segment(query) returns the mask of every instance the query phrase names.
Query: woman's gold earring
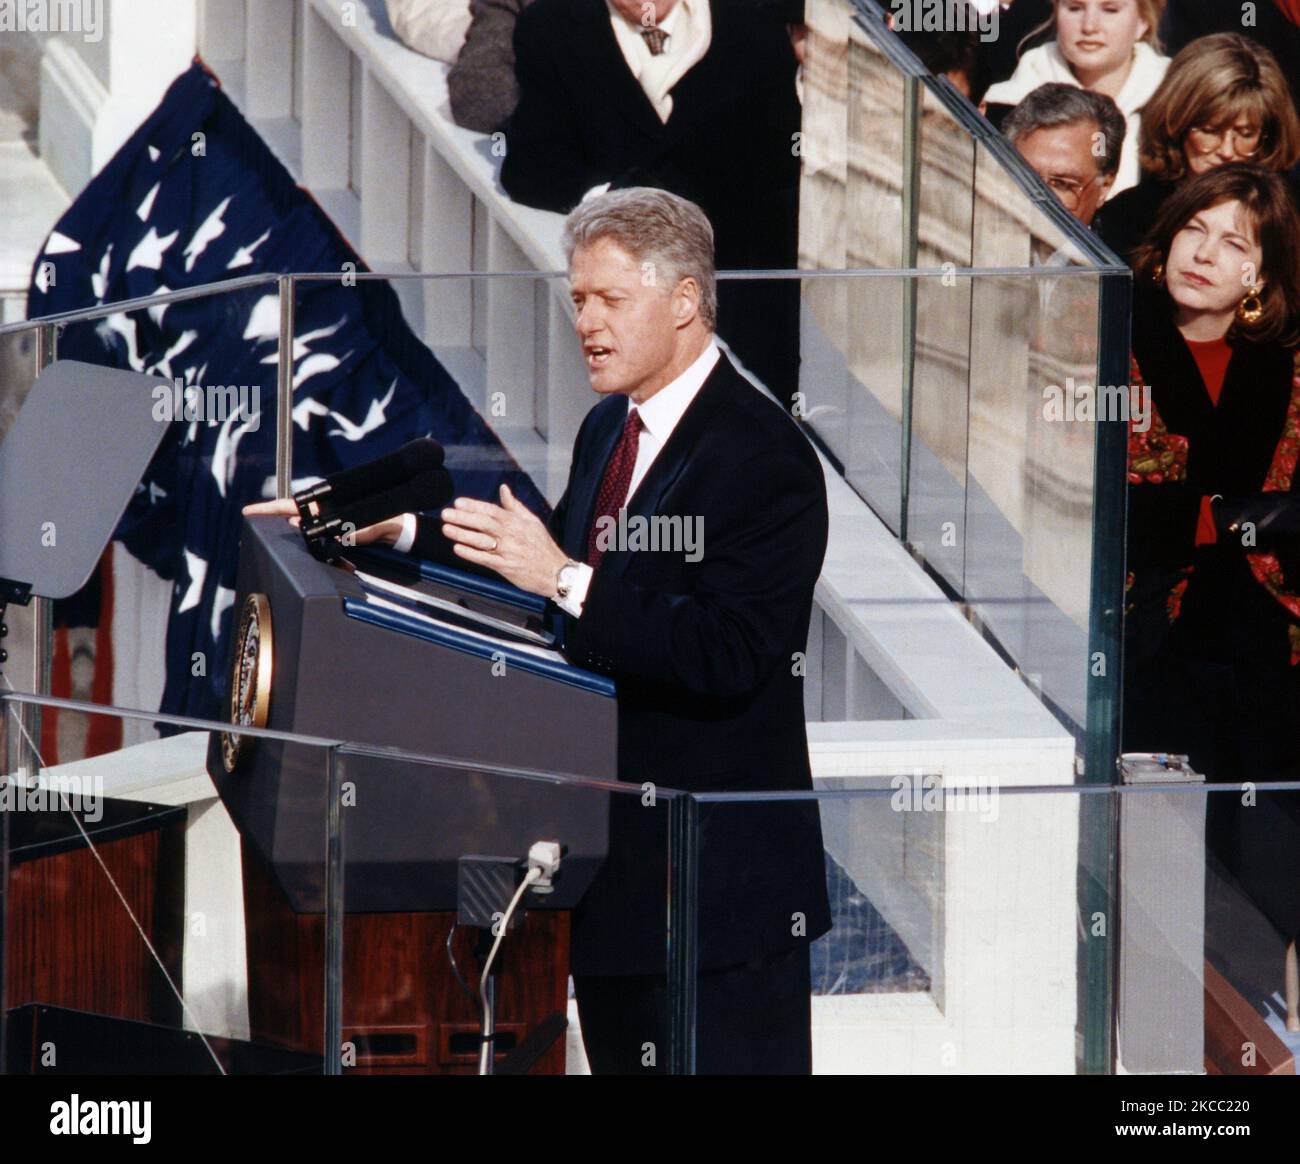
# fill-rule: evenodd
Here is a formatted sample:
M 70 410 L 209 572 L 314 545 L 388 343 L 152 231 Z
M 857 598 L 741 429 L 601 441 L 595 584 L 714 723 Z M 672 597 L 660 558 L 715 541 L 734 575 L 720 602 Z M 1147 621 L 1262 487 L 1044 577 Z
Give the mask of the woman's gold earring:
M 1157 262 L 1152 271 L 1152 280 L 1155 285 L 1159 286 L 1164 284 L 1165 278 L 1165 266 L 1163 262 Z
M 1254 285 L 1238 306 L 1237 314 L 1240 321 L 1248 325 L 1254 325 L 1262 318 L 1263 310 L 1260 294 L 1262 287 Z

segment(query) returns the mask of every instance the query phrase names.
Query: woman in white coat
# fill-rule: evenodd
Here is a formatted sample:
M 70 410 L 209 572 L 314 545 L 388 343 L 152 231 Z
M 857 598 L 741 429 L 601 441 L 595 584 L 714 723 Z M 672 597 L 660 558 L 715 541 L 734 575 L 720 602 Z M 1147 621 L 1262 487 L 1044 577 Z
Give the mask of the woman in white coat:
M 1157 49 L 1156 33 L 1163 0 L 1055 0 L 1052 18 L 1039 32 L 1054 32 L 1054 39 L 1024 53 L 1014 74 L 1006 81 L 992 86 L 985 95 L 984 111 L 996 125 L 1020 100 L 1044 83 L 1063 82 L 1111 96 L 1125 117 L 1128 129 L 1112 196 L 1136 184 L 1139 178 L 1138 145 L 1142 109 L 1158 87 L 1170 63 Z

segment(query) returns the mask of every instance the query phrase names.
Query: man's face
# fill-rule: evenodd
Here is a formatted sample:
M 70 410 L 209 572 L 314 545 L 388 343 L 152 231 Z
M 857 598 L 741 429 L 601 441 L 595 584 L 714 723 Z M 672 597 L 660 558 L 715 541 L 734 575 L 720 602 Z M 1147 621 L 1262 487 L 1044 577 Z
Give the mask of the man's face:
M 673 312 L 674 288 L 665 285 L 651 265 L 643 264 L 610 238 L 602 238 L 572 254 L 569 271 L 572 298 L 577 311 L 576 329 L 593 390 L 602 395 L 625 394 L 639 403 L 672 379 L 668 372 L 677 348 L 677 318 Z
M 1113 175 L 1102 176 L 1093 152 L 1094 135 L 1100 131 L 1093 121 L 1081 121 L 1069 125 L 1038 128 L 1016 140 L 1016 148 L 1035 171 L 1053 191 L 1065 207 L 1085 225 L 1089 225 L 1113 184 Z

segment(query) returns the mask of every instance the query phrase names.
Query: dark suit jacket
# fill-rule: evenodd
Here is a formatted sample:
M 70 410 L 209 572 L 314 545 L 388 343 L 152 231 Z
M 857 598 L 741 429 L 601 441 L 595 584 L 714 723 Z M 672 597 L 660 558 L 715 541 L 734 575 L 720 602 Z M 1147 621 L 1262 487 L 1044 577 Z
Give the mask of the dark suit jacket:
M 1129 188 L 1102 205 L 1094 218 L 1092 228 L 1125 263 L 1131 261 L 1134 252 L 1154 223 L 1166 199 L 1176 188 L 1176 183 L 1160 181 L 1144 171 L 1137 185 Z
M 627 66 L 616 39 L 605 0 L 536 0 L 518 18 L 514 41 L 520 98 L 509 124 L 500 181 L 509 196 L 525 204 L 561 212 L 571 210 L 589 189 L 609 180 L 616 187 L 646 185 L 669 190 L 700 204 L 714 225 L 718 267 L 795 267 L 800 164 L 792 146 L 802 121 L 794 84 L 797 66 L 779 6 L 747 0 L 711 0 L 712 38 L 708 52 L 674 85 L 671 117 L 664 124 Z
M 805 651 L 813 594 L 826 547 L 828 519 L 823 471 L 811 446 L 787 413 L 741 378 L 724 353 L 631 498 L 628 516 L 675 515 L 702 522 L 702 557 L 690 563 L 682 552 L 610 550 L 594 574 L 580 620 L 564 616 L 565 652 L 572 663 L 613 676 L 618 685 L 619 780 L 694 791 L 810 789 L 811 782 L 798 652 Z M 700 892 L 701 965 L 731 966 L 812 940 L 830 928 L 819 815 L 813 801 L 790 805 L 704 806 L 701 813 Z M 572 962 L 575 972 L 590 974 L 663 973 L 665 966 L 667 801 L 647 807 L 640 796 L 617 796 L 612 803 L 611 854 L 573 921 Z M 622 395 L 604 399 L 587 416 L 577 438 L 568 486 L 550 521 L 551 532 L 571 557 L 583 560 L 599 484 L 627 414 Z

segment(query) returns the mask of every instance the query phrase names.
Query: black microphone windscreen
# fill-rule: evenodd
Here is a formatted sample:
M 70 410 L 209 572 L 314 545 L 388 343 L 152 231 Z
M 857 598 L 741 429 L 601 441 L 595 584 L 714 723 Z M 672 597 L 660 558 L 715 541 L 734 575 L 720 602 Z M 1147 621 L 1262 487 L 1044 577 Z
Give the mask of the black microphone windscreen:
M 440 467 L 419 473 L 406 486 L 406 502 L 398 512 L 412 512 L 444 507 L 454 499 L 455 493 L 454 481 L 451 474 L 447 469 Z
M 320 503 L 336 513 L 343 508 L 370 495 L 393 489 L 421 473 L 440 469 L 444 460 L 444 450 L 438 441 L 428 437 L 410 441 L 394 452 L 365 463 L 329 476 L 325 483 L 329 488 L 320 495 Z M 313 494 L 319 490 L 318 486 L 312 489 Z
M 443 507 L 453 499 L 455 494 L 453 478 L 447 469 L 440 467 L 427 470 L 389 489 L 366 496 L 347 506 L 333 507 L 331 518 L 349 524 L 354 531 L 404 513 Z

